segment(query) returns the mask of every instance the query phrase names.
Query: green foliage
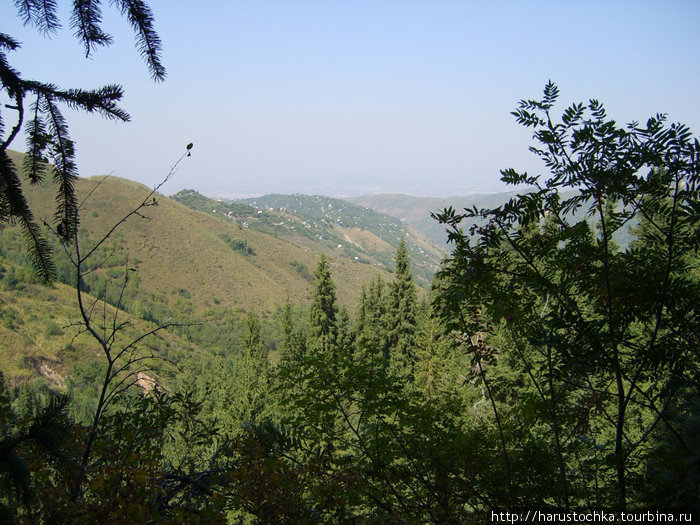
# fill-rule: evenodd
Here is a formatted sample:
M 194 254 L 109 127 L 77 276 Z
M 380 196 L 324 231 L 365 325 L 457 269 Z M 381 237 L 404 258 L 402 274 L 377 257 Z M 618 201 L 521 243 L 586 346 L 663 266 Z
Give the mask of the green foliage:
M 248 244 L 247 240 L 235 238 L 225 234 L 219 235 L 222 239 L 232 250 L 240 252 L 246 255 L 255 255 L 254 249 L 250 246 Z
M 314 275 L 310 272 L 306 265 L 301 262 L 297 261 L 292 261 L 290 264 L 302 277 L 308 281 L 313 282 L 315 279 Z
M 460 370 L 464 364 L 454 362 L 451 358 L 451 346 L 448 338 L 441 337 L 443 331 L 436 319 L 428 317 L 420 324 L 420 331 L 416 334 L 415 357 L 416 361 L 414 375 L 416 387 L 426 399 L 440 398 L 445 392 L 450 392 L 457 381 L 454 370 Z
M 65 396 L 45 396 L 29 390 L 24 390 L 20 396 L 11 396 L 5 388 L 4 380 L 0 374 L 0 485 L 2 489 L 0 499 L 0 509 L 7 522 L 23 520 L 35 513 L 35 507 L 41 508 L 43 498 L 48 495 L 54 483 L 65 483 L 68 479 L 72 467 L 71 458 L 66 456 L 64 445 L 71 433 L 71 423 L 67 415 L 69 398 Z
M 394 281 L 390 287 L 391 314 L 388 321 L 390 327 L 388 344 L 392 347 L 392 365 L 404 375 L 412 379 L 414 374 L 417 324 L 416 317 L 416 290 L 410 269 L 410 263 L 405 240 L 403 237 L 397 249 L 396 258 L 396 273 Z
M 663 114 L 620 129 L 598 101 L 569 106 L 558 123 L 551 113 L 559 90 L 550 82 L 541 101 L 523 100 L 514 114 L 520 124 L 533 128 L 538 145 L 530 149 L 545 162 L 551 173 L 545 181 L 510 169 L 502 171 L 504 183 L 533 185 L 534 189 L 492 209 L 444 210 L 437 218 L 449 227 L 454 250 L 440 273 L 439 294 L 435 303 L 447 328 L 458 335 L 483 385 L 498 428 L 503 466 L 515 472 L 507 476 L 513 498 L 524 485 L 519 476 L 523 439 L 537 445 L 557 462 L 558 480 L 539 484 L 540 490 L 527 489 L 528 504 L 541 505 L 550 501 L 561 507 L 649 505 L 649 500 L 636 490 L 643 482 L 645 458 L 658 446 L 653 434 L 660 429 L 674 436 L 680 455 L 688 458 L 697 452 L 682 436 L 685 421 L 672 417 L 675 408 L 697 394 L 688 379 L 697 374 L 698 295 L 700 283 L 692 269 L 697 267 L 699 239 L 698 142 L 682 124 L 665 125 Z M 637 239 L 623 250 L 613 240 L 614 233 L 638 221 Z M 479 216 L 486 224 L 462 232 L 460 222 Z M 535 479 L 555 466 L 550 465 L 529 477 Z M 541 490 L 545 485 L 554 488 L 549 494 Z
M 63 332 L 62 328 L 55 322 L 50 319 L 45 321 L 44 326 L 44 334 L 46 337 L 50 337 L 62 334 Z
M 405 380 L 390 368 L 381 354 L 363 350 L 361 340 L 354 352 L 352 340 L 338 337 L 328 351 L 304 354 L 294 365 L 280 371 L 282 404 L 286 408 L 281 427 L 266 435 L 268 461 L 280 463 L 279 472 L 292 465 L 302 473 L 311 471 L 313 475 L 302 479 L 284 479 L 295 488 L 302 484 L 307 506 L 297 510 L 299 516 L 312 511 L 316 521 L 327 523 L 358 520 L 363 522 L 400 521 L 410 516 L 412 520 L 435 522 L 463 521 L 467 516 L 464 506 L 469 490 L 466 473 L 475 458 L 480 441 L 464 431 L 459 420 L 462 407 L 454 397 L 447 403 L 426 400 L 406 385 Z M 342 327 L 344 316 L 341 311 L 338 324 Z
M 316 281 L 312 304 L 310 310 L 310 344 L 315 350 L 326 353 L 335 347 L 337 332 L 337 310 L 335 288 L 330 273 L 330 264 L 326 255 L 322 254 L 319 259 L 318 265 L 314 273 Z
M 145 517 L 158 522 L 181 522 L 191 519 L 194 508 L 198 519 L 222 522 L 222 504 L 211 498 L 211 493 L 204 488 L 218 465 L 211 455 L 208 463 L 202 459 L 202 450 L 215 450 L 216 429 L 201 419 L 201 405 L 186 394 L 165 395 L 157 392 L 150 396 L 126 396 L 119 407 L 104 415 L 94 442 L 92 460 L 86 465 L 80 492 L 74 491 L 83 448 L 82 440 L 87 429 L 76 424 L 67 416 L 69 397 L 46 395 L 27 389 L 11 395 L 3 388 L 0 393 L 0 485 L 3 489 L 0 498 L 3 522 L 23 523 L 44 522 L 110 522 L 141 523 Z
M 389 306 L 385 284 L 379 275 L 369 285 L 368 290 L 363 286 L 360 302 L 356 316 L 355 330 L 359 352 L 380 357 L 384 367 L 388 364 L 390 347 L 389 334 L 389 317 L 387 313 Z
M 439 217 L 450 229 L 453 250 L 433 284 L 432 304 L 418 302 L 406 240 L 397 238 L 395 278 L 386 283 L 379 272 L 362 287 L 354 318 L 337 301 L 334 276 L 342 262 L 321 255 L 314 273 L 310 307 L 288 301 L 274 311 L 225 307 L 209 295 L 205 308 L 195 308 L 201 289 L 179 283 L 165 292 L 142 291 L 134 263 L 117 242 L 90 243 L 98 260 L 81 260 L 81 299 L 87 290 L 141 315 L 164 319 L 171 314 L 198 323 L 172 329 L 208 345 L 211 352 L 188 356 L 181 339 L 160 338 L 148 344 L 124 331 L 133 321 L 105 306 L 98 315 L 93 303 L 85 326 L 93 329 L 107 366 L 87 360 L 75 366 L 67 383 L 72 402 L 49 393 L 50 382 L 44 378 L 10 393 L 0 389 L 0 513 L 17 522 L 66 522 L 455 523 L 486 522 L 491 509 L 697 508 L 698 464 L 698 293 L 700 286 L 697 144 L 682 126 L 666 127 L 661 118 L 620 130 L 596 101 L 566 109 L 560 123 L 550 115 L 558 92 L 550 83 L 541 101 L 523 101 L 515 117 L 534 129 L 540 146 L 533 149 L 552 170 L 546 181 L 505 169 L 504 181 L 531 184 L 533 189 L 491 209 L 445 210 Z M 13 259 L 19 236 L 0 235 L 0 277 L 21 286 L 24 269 Z M 44 339 L 58 341 L 60 316 L 34 315 Z M 179 371 L 146 378 L 153 357 L 177 361 Z M 279 273 L 297 278 L 310 273 L 301 251 Z M 14 304 L 0 313 L 13 328 L 26 321 Z M 221 230 L 210 236 L 221 249 L 222 240 L 235 250 L 239 239 Z M 632 225 L 632 243 L 617 243 L 614 236 Z M 189 192 L 181 197 L 209 206 L 213 204 Z M 236 257 L 242 264 L 263 264 L 262 258 Z M 60 346 L 68 354 L 77 339 Z
M 300 313 L 296 312 L 292 304 L 288 298 L 281 312 L 278 331 L 281 339 L 281 347 L 280 364 L 283 366 L 288 366 L 292 363 L 299 360 L 306 350 L 306 336 L 303 326 L 300 326 L 302 320 Z

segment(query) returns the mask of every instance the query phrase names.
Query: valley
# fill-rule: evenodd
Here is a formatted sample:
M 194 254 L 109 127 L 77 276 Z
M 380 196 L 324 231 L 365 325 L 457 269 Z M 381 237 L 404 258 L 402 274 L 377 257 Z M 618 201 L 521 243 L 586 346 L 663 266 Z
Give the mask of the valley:
M 246 313 L 251 312 L 274 321 L 290 298 L 299 307 L 309 306 L 315 280 L 314 271 L 320 254 L 328 255 L 339 304 L 354 312 L 364 286 L 378 278 L 388 283 L 394 278 L 396 249 L 401 238 L 405 238 L 416 282 L 425 296 L 444 252 L 413 227 L 392 217 L 344 201 L 319 196 L 271 195 L 238 203 L 208 198 L 191 189 L 172 196 L 157 195 L 144 211 L 126 222 L 94 253 L 85 272 L 83 290 L 113 306 L 119 305 L 135 328 L 155 323 L 188 326 L 168 330 L 173 347 L 184 349 L 171 355 L 208 358 L 241 347 Z M 81 337 L 71 342 L 78 319 L 71 287 L 75 272 L 68 256 L 48 228 L 44 230 L 53 250 L 59 282 L 49 289 L 35 282 L 24 250 L 23 239 L 17 227 L 9 226 L 0 231 L 0 261 L 2 265 L 0 292 L 6 328 L 0 343 L 4 373 L 10 382 L 34 378 L 47 382 L 50 387 L 64 391 L 78 365 L 101 357 L 80 345 Z M 84 252 L 88 250 L 152 190 L 140 184 L 113 176 L 96 176 L 78 180 L 76 188 L 81 204 L 80 242 Z M 24 186 L 26 194 L 38 220 L 50 223 L 54 197 L 51 183 Z M 59 375 L 46 374 L 40 363 L 50 363 Z M 10 152 L 19 167 L 24 156 Z

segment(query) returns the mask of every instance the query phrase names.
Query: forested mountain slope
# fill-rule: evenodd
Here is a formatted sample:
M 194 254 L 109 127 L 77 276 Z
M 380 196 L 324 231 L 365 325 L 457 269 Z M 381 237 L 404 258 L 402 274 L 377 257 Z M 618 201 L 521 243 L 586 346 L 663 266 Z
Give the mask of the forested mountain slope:
M 76 325 L 49 288 L 35 287 L 16 229 L 6 229 L 1 237 L 3 302 L 4 370 L 32 367 L 42 377 L 7 390 L 0 376 L 0 458 L 2 462 L 0 513 L 20 520 L 115 522 L 127 514 L 156 522 L 367 523 L 487 523 L 496 509 L 541 509 L 546 513 L 606 509 L 606 519 L 655 508 L 693 522 L 698 506 L 698 354 L 700 275 L 698 142 L 683 125 L 664 126 L 664 116 L 648 119 L 646 127 L 619 129 L 596 100 L 566 108 L 560 125 L 548 115 L 559 91 L 548 82 L 542 101 L 521 101 L 518 122 L 538 128 L 537 141 L 557 147 L 534 150 L 562 169 L 539 181 L 510 169 L 501 180 L 514 186 L 535 185 L 540 189 L 487 211 L 447 209 L 436 217 L 450 231 L 453 249 L 438 271 L 428 302 L 422 300 L 414 283 L 406 242 L 399 240 L 393 276 L 342 253 L 343 245 L 299 234 L 295 211 L 208 201 L 192 191 L 180 195 L 195 211 L 128 181 L 111 178 L 80 180 L 82 234 L 65 238 L 74 257 L 81 322 Z M 172 321 L 175 333 L 202 344 L 207 352 L 160 340 L 142 348 L 148 361 L 164 356 L 180 365 L 169 389 L 148 392 L 137 373 L 152 370 L 120 340 L 112 354 L 112 342 L 132 326 L 138 332 Z M 59 396 L 61 370 L 78 344 L 56 320 L 67 316 L 66 324 L 92 336 L 82 387 Z M 346 232 L 349 222 L 327 212 L 337 204 L 318 202 L 316 222 Z M 137 213 L 86 261 L 81 257 L 135 205 Z M 28 189 L 37 216 L 46 218 L 52 205 L 43 187 Z M 105 305 L 101 299 L 156 323 L 144 326 Z M 60 279 L 71 282 L 69 257 L 56 256 Z M 622 247 L 614 237 L 630 227 L 635 239 Z M 279 300 L 299 280 L 296 295 Z M 109 384 L 115 404 L 103 403 Z M 342 290 L 352 310 L 337 301 Z M 104 387 L 90 390 L 102 373 Z
M 83 290 L 131 314 L 121 314 L 144 333 L 149 323 L 183 325 L 169 330 L 174 341 L 164 346 L 164 352 L 178 363 L 184 357 L 168 348 L 188 348 L 186 354 L 197 362 L 199 352 L 190 348 L 198 342 L 208 355 L 234 355 L 243 345 L 246 311 L 266 318 L 276 318 L 282 305 L 291 298 L 297 306 L 309 305 L 315 279 L 313 273 L 320 253 L 327 253 L 337 286 L 339 303 L 355 309 L 363 285 L 378 276 L 389 282 L 396 249 L 366 231 L 364 244 L 347 242 L 348 247 L 338 248 L 330 227 L 323 230 L 327 238 L 321 240 L 298 234 L 292 225 L 298 218 L 291 214 L 258 210 L 248 205 L 218 203 L 193 192 L 181 192 L 177 198 L 201 212 L 158 194 L 149 207 L 120 226 L 92 256 L 83 275 Z M 36 378 L 62 391 L 83 375 L 100 358 L 99 352 L 73 339 L 79 315 L 75 298 L 75 268 L 48 227 L 46 235 L 53 247 L 59 282 L 51 289 L 35 283 L 18 227 L 0 229 L 0 283 L 2 368 L 8 380 Z M 121 178 L 99 176 L 78 180 L 76 188 L 81 204 L 81 249 L 85 253 L 123 217 L 149 194 L 150 188 Z M 51 183 L 35 186 L 25 185 L 25 191 L 37 219 L 51 224 L 54 199 Z M 22 154 L 11 152 L 14 161 L 20 165 Z M 343 234 L 357 236 L 348 228 Z

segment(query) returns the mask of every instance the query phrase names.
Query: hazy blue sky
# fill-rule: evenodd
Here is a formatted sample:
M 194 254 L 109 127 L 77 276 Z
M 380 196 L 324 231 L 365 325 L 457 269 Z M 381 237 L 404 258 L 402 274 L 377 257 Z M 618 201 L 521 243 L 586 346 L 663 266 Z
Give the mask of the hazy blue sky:
M 604 102 L 611 116 L 620 122 L 643 120 L 660 111 L 700 132 L 700 1 L 465 1 L 198 1 L 150 0 L 164 48 L 168 80 L 155 85 L 136 51 L 129 26 L 106 1 L 104 28 L 115 37 L 115 44 L 85 59 L 63 15 L 64 29 L 49 40 L 20 25 L 11 1 L 0 3 L 1 30 L 23 41 L 23 48 L 9 57 L 13 65 L 27 78 L 54 82 L 63 87 L 92 87 L 121 82 L 127 93 L 122 105 L 132 115 L 132 123 L 119 124 L 77 114 L 69 115 L 82 176 L 109 173 L 153 185 L 161 179 L 189 141 L 196 143 L 193 154 L 164 192 L 190 187 L 209 195 L 221 195 L 300 192 L 345 195 L 378 192 L 448 195 L 500 190 L 499 169 L 509 167 L 537 172 L 540 166 L 528 150 L 531 132 L 517 126 L 509 113 L 521 98 L 538 98 L 548 78 L 560 85 L 561 105 L 596 98 Z

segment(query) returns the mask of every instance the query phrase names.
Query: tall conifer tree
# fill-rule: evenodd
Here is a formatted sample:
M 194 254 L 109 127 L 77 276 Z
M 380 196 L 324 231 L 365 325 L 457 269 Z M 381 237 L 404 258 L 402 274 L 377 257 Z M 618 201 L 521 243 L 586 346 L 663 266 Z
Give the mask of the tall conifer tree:
M 297 327 L 294 322 L 293 308 L 289 297 L 282 311 L 280 319 L 280 327 L 282 338 L 282 347 L 280 357 L 280 363 L 283 365 L 288 365 L 300 359 L 304 353 L 305 349 L 305 336 L 303 328 Z
M 234 419 L 239 422 L 254 421 L 264 408 L 268 392 L 268 353 L 262 338 L 260 319 L 256 313 L 249 311 L 246 318 L 246 331 L 243 352 L 237 356 L 234 368 L 233 376 L 231 380 L 235 387 L 232 391 L 232 399 L 233 403 L 231 408 L 234 413 Z
M 267 362 L 267 349 L 266 349 L 262 339 L 262 331 L 260 319 L 257 314 L 252 311 L 249 311 L 246 318 L 246 327 L 247 329 L 245 341 L 245 351 L 253 360 L 256 364 L 257 367 L 262 368 Z
M 337 347 L 342 351 L 348 353 L 352 353 L 354 344 L 354 333 L 352 329 L 352 324 L 347 310 L 344 306 L 339 309 L 337 320 L 337 340 L 336 338 Z
M 354 327 L 356 336 L 359 336 L 364 330 L 366 326 L 367 320 L 367 293 L 365 284 L 362 284 L 358 307 L 357 307 L 356 311 Z
M 391 362 L 398 370 L 412 376 L 415 359 L 415 350 L 417 326 L 416 315 L 416 289 L 410 269 L 410 261 L 405 240 L 403 236 L 396 251 L 396 277 L 390 288 L 391 307 L 389 313 L 390 320 L 389 345 L 391 349 Z
M 318 350 L 327 351 L 333 347 L 336 341 L 337 331 L 337 311 L 335 287 L 330 274 L 330 265 L 327 257 L 322 254 L 315 272 L 316 282 L 310 314 L 310 328 L 311 346 Z
M 378 274 L 367 289 L 363 288 L 358 309 L 356 325 L 356 335 L 357 347 L 362 354 L 367 355 L 379 354 L 386 364 L 389 359 L 389 341 L 388 336 L 389 324 L 385 284 Z

